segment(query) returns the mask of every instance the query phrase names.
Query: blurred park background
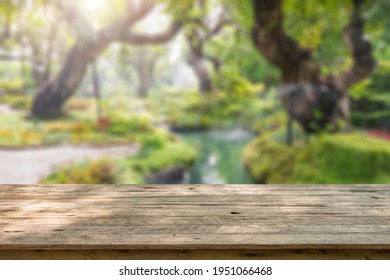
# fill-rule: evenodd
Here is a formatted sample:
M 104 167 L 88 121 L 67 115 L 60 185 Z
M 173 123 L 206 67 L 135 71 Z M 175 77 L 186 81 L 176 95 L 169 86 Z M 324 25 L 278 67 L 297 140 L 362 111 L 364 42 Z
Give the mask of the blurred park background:
M 104 184 L 181 183 L 234 184 L 267 183 L 346 184 L 390 183 L 390 2 L 386 0 L 325 0 L 321 1 L 283 0 L 82 0 L 76 1 L 54 0 L 0 0 L 0 183 L 55 183 Z

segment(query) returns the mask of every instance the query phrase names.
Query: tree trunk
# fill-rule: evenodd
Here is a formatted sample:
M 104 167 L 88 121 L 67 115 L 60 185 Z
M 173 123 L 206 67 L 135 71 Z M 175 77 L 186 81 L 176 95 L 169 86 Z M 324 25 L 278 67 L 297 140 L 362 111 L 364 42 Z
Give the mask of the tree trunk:
M 4 22 L 3 23 L 2 29 L 0 35 L 0 45 L 1 45 L 11 37 L 11 30 L 12 14 L 10 13 L 6 13 L 5 17 L 3 19 Z
M 32 109 L 32 115 L 43 118 L 49 118 L 58 117 L 61 113 L 61 109 L 66 100 L 75 92 L 81 83 L 85 75 L 89 63 L 94 60 L 101 50 L 105 48 L 106 44 L 100 45 L 95 45 L 85 41 L 77 44 L 70 50 L 62 67 L 58 75 L 53 79 L 49 81 L 44 85 L 40 89 L 35 97 Z
M 210 61 L 214 68 L 215 72 L 219 73 L 221 65 L 219 60 L 213 57 L 209 56 L 205 53 L 205 44 L 220 33 L 226 25 L 231 24 L 230 20 L 225 18 L 225 13 L 223 12 L 220 19 L 218 21 L 215 26 L 211 27 L 205 18 L 199 19 L 198 26 L 191 29 L 186 35 L 187 40 L 190 52 L 188 62 L 197 78 L 199 86 L 199 92 L 205 94 L 212 93 L 214 89 L 211 72 L 207 66 L 206 61 Z M 204 8 L 206 3 L 205 1 L 199 1 L 200 7 Z
M 146 98 L 147 98 L 149 90 L 151 86 L 151 81 L 148 73 L 146 73 L 145 69 L 140 69 L 138 72 L 139 79 L 138 77 L 138 79 L 139 81 L 137 93 L 138 97 L 143 99 Z
M 213 90 L 213 85 L 211 76 L 203 58 L 203 57 L 199 56 L 193 53 L 189 59 L 189 64 L 193 70 L 193 71 L 197 78 L 199 91 L 200 92 L 204 94 L 211 93 Z
M 99 73 L 98 68 L 97 61 L 95 61 L 91 63 L 91 68 L 92 80 L 94 96 L 96 101 L 96 107 L 97 119 L 99 120 L 103 118 L 103 110 L 101 102 L 101 85 Z
M 32 57 L 30 61 L 32 76 L 34 82 L 36 87 L 40 88 L 47 80 L 47 78 L 45 74 L 45 70 L 42 62 L 39 57 L 39 53 L 37 52 L 35 47 L 32 47 Z
M 123 42 L 137 45 L 144 44 L 152 44 L 163 43 L 171 39 L 181 28 L 181 24 L 173 23 L 166 32 L 154 35 L 133 34 L 129 29 L 137 22 L 147 15 L 153 7 L 154 0 L 148 1 L 143 1 L 141 7 L 130 9 L 126 15 L 115 22 L 105 27 L 98 32 L 94 32 L 81 16 L 74 8 L 64 10 L 69 11 L 70 18 L 70 22 L 74 22 L 76 18 L 79 22 L 83 23 L 88 30 L 88 36 L 82 33 L 79 39 L 76 43 L 70 50 L 57 76 L 52 79 L 40 88 L 34 100 L 31 112 L 33 116 L 41 118 L 51 118 L 59 116 L 64 103 L 76 92 L 84 77 L 90 62 L 94 61 L 103 50 L 109 45 L 114 42 Z
M 131 64 L 134 68 L 137 73 L 138 79 L 137 97 L 142 98 L 147 98 L 151 87 L 153 87 L 156 64 L 160 55 L 156 54 L 150 54 L 145 50 L 141 50 L 131 62 Z
M 255 23 L 253 31 L 253 41 L 258 49 L 268 61 L 278 67 L 281 71 L 282 85 L 279 90 L 279 94 L 284 106 L 289 112 L 290 117 L 296 119 L 308 133 L 317 132 L 329 128 L 337 129 L 336 125 L 341 120 L 349 120 L 349 100 L 346 92 L 351 86 L 365 78 L 371 73 L 375 66 L 375 61 L 373 57 L 370 43 L 365 40 L 363 32 L 364 23 L 361 16 L 363 0 L 353 0 L 353 10 L 349 25 L 345 28 L 344 37 L 352 53 L 354 63 L 348 71 L 338 76 L 333 75 L 321 76 L 320 66 L 313 62 L 312 55 L 312 50 L 303 48 L 292 38 L 287 35 L 283 28 L 283 14 L 282 10 L 283 0 L 252 0 L 255 17 Z M 294 108 L 288 108 L 293 98 Z

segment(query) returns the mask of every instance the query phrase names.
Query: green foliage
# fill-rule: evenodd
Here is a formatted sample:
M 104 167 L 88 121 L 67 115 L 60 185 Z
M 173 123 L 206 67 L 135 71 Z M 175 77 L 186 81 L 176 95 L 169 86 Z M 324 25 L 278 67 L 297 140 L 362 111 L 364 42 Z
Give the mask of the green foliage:
M 198 92 L 193 92 L 173 91 L 164 93 L 163 98 L 156 99 L 151 106 L 160 112 L 175 131 L 189 131 L 209 129 L 215 127 L 238 125 L 245 125 L 254 121 L 254 118 L 259 115 L 258 110 L 261 102 L 258 98 L 258 94 L 264 90 L 263 84 L 253 84 L 239 75 L 236 71 L 232 71 L 224 70 L 221 75 L 215 75 L 214 82 L 217 90 L 209 94 L 202 94 Z
M 253 16 L 253 10 L 251 1 L 245 0 L 222 0 L 223 3 L 228 7 L 229 11 L 237 22 L 244 28 L 249 31 L 252 29 L 254 23 Z
M 342 31 L 348 20 L 351 9 L 351 1 L 347 0 L 340 1 L 336 0 L 308 1 L 302 5 L 302 1 L 296 0 L 290 0 L 288 1 L 283 1 L 284 25 L 286 32 L 296 39 L 301 45 L 314 49 L 316 58 L 320 62 L 328 63 L 337 59 L 346 57 L 347 52 L 341 38 Z M 251 32 L 254 24 L 253 20 L 254 18 L 252 5 L 252 1 L 238 0 L 225 0 L 230 11 L 234 17 L 247 32 Z
M 351 116 L 352 122 L 355 126 L 372 129 L 385 129 L 389 130 L 390 128 L 390 110 L 385 110 L 381 111 L 377 111 L 368 113 L 369 112 L 363 112 L 355 111 L 357 112 L 352 112 Z
M 90 108 L 91 104 L 88 100 L 71 103 L 73 104 L 67 109 L 72 108 L 63 118 L 55 120 L 46 121 L 30 119 L 26 118 L 24 112 L 13 113 L 5 115 L 0 115 L 0 146 L 9 147 L 24 147 L 40 145 L 49 145 L 66 143 L 77 144 L 83 143 L 103 145 L 104 144 L 110 144 L 139 143 L 144 147 L 148 146 L 155 147 L 161 146 L 164 141 L 170 141 L 172 136 L 168 133 L 156 128 L 153 124 L 151 118 L 141 115 L 134 115 L 134 113 L 122 114 L 119 111 L 107 118 L 108 123 L 108 127 L 102 127 L 94 116 L 94 112 L 83 112 L 82 107 Z M 31 100 L 23 96 L 15 95 L 6 95 L 0 99 L 4 98 L 13 108 L 29 108 Z
M 287 182 L 293 166 L 296 155 L 296 148 L 291 148 L 285 145 L 260 138 L 258 138 L 247 146 L 244 151 L 243 158 L 250 174 L 257 183 L 268 183 L 279 182 L 277 183 Z
M 386 92 L 390 94 L 390 61 L 382 61 L 378 66 L 372 76 L 370 83 L 369 89 L 376 92 Z
M 390 74 L 390 63 L 382 61 L 369 79 L 362 82 L 356 85 L 351 89 L 350 94 L 353 99 L 352 123 L 359 127 L 369 128 L 390 129 L 390 84 L 389 80 Z
M 284 9 L 286 17 L 285 22 L 286 31 L 299 41 L 303 46 L 312 48 L 315 52 L 316 59 L 322 63 L 336 62 L 339 59 L 344 59 L 348 54 L 342 40 L 342 31 L 349 19 L 349 15 L 351 11 L 351 0 L 337 0 L 307 1 L 303 6 L 301 1 L 297 0 L 284 1 Z
M 90 162 L 80 165 L 72 166 L 68 166 L 52 174 L 42 181 L 43 184 L 112 184 L 116 183 L 116 177 L 118 172 L 117 167 L 113 161 L 106 159 L 101 159 L 99 160 Z
M 263 133 L 262 136 L 267 139 L 267 141 L 278 143 L 286 144 L 287 142 L 287 119 L 285 123 L 284 121 L 281 126 L 278 127 L 268 131 L 266 129 Z M 307 137 L 304 131 L 300 125 L 296 122 L 293 122 L 293 130 L 292 134 L 293 142 L 297 145 L 301 145 L 305 143 L 307 139 Z
M 262 116 L 253 124 L 252 129 L 254 132 L 259 133 L 263 133 L 272 132 L 278 129 L 287 124 L 287 115 L 285 111 L 281 110 L 276 110 L 276 112 L 273 112 L 274 107 L 268 107 L 273 105 L 269 105 L 266 107 L 262 107 Z
M 32 101 L 30 97 L 20 94 L 7 94 L 3 96 L 0 96 L 0 103 L 8 104 L 10 107 L 11 108 L 17 110 L 27 110 L 31 108 Z
M 386 93 L 384 93 L 378 94 L 373 96 L 372 99 L 374 102 L 378 102 L 383 105 L 383 107 L 389 108 L 390 110 L 390 92 Z
M 369 89 L 368 89 L 371 84 L 371 80 L 369 80 L 367 79 L 355 85 L 350 89 L 349 93 L 351 97 L 357 100 L 360 100 L 365 98 L 369 98 L 372 94 Z
M 385 95 L 390 95 L 390 62 L 382 61 L 377 67 L 369 79 L 365 80 L 360 83 L 356 84 L 350 91 L 350 95 L 355 99 L 367 99 L 372 97 L 380 93 L 387 94 Z
M 125 136 L 130 134 L 139 133 L 143 133 L 151 131 L 152 129 L 149 119 L 142 117 L 120 114 L 114 114 L 111 118 L 112 124 L 109 126 L 108 131 L 111 134 L 117 136 Z
M 17 9 L 17 5 L 16 5 L 15 1 L 9 0 L 2 0 L 0 3 L 0 15 L 6 16 L 10 16 L 14 14 L 15 13 Z
M 181 142 L 170 142 L 163 147 L 153 150 L 147 149 L 142 151 L 136 156 L 118 160 L 112 160 L 102 159 L 95 161 L 86 162 L 82 164 L 69 166 L 64 167 L 56 171 L 43 180 L 42 183 L 49 184 L 113 184 L 117 183 L 136 184 L 140 184 L 145 183 L 145 178 L 149 175 L 162 171 L 169 168 L 179 166 L 185 168 L 189 168 L 195 160 L 196 154 L 192 148 Z
M 9 78 L 5 79 L 1 79 L 0 82 L 0 89 L 6 92 L 7 93 L 13 93 L 17 92 L 19 93 L 25 86 L 25 81 L 19 78 Z M 1 72 L 0 74 L 2 74 Z
M 191 19 L 197 18 L 199 15 L 204 13 L 207 7 L 205 8 L 200 7 L 196 5 L 197 1 L 191 0 L 159 0 L 162 2 L 166 5 L 166 9 L 169 14 L 173 15 L 173 16 L 176 20 L 183 21 L 188 21 Z
M 189 167 L 195 162 L 196 154 L 194 150 L 186 144 L 179 142 L 172 142 L 167 144 L 163 147 L 152 152 L 148 151 L 145 151 L 137 156 L 126 160 L 126 165 L 130 168 L 135 170 L 139 172 L 145 176 L 176 166 L 181 166 L 187 169 Z
M 240 31 L 233 28 L 226 28 L 226 30 L 217 38 L 210 42 L 207 46 L 207 52 L 214 57 L 218 57 L 223 64 L 223 72 L 220 76 L 221 81 L 226 73 L 231 73 L 248 80 L 252 83 L 262 83 L 268 86 L 279 84 L 279 72 L 275 67 L 266 62 L 257 49 L 253 45 L 251 39 Z
M 389 172 L 390 168 L 390 143 L 365 136 L 351 134 L 353 135 L 325 135 L 314 139 L 306 146 L 301 148 L 295 147 L 289 147 L 285 145 L 260 138 L 251 143 L 245 150 L 244 159 L 247 166 L 255 180 L 260 182 L 275 183 L 325 184 L 337 184 L 390 183 L 390 177 Z
M 375 35 L 375 38 L 380 45 L 387 45 L 390 41 L 390 20 L 388 14 L 389 9 L 390 11 L 390 2 L 386 0 L 371 0 L 366 2 L 369 4 L 366 10 L 366 15 L 368 24 L 367 27 L 369 29 L 370 33 Z
M 229 126 L 233 124 L 238 125 L 245 119 L 249 121 L 248 108 L 255 108 L 258 101 L 256 93 L 263 89 L 262 85 L 255 86 L 240 78 L 232 76 L 233 79 L 229 80 L 228 78 L 224 81 L 221 80 L 216 83 L 223 88 L 230 88 L 230 92 L 219 91 L 209 95 L 203 95 L 197 92 L 189 92 L 178 95 L 176 102 L 167 102 L 168 109 L 166 110 L 168 123 L 176 130 L 183 131 L 201 130 L 219 126 Z
M 139 141 L 144 150 L 150 151 L 151 150 L 157 150 L 163 148 L 168 141 L 172 140 L 170 135 L 167 133 L 162 132 L 164 131 L 155 131 L 152 133 L 144 134 L 141 136 Z
M 224 68 L 220 74 L 214 76 L 214 86 L 223 92 L 227 93 L 229 99 L 234 100 L 238 102 L 254 97 L 259 93 L 264 90 L 264 86 L 261 84 L 257 85 L 249 83 L 250 81 L 241 76 L 239 72 L 235 70 Z

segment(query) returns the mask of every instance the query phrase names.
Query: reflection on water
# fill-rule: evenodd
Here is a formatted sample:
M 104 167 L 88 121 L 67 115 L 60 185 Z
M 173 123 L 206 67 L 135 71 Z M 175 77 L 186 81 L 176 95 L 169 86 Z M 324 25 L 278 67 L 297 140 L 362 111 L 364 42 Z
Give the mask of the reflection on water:
M 197 184 L 221 184 L 225 183 L 232 184 L 249 184 L 253 182 L 246 171 L 243 164 L 242 157 L 242 151 L 244 147 L 253 137 L 250 133 L 243 129 L 239 128 L 225 130 L 216 130 L 205 132 L 201 132 L 185 133 L 181 134 L 184 140 L 193 145 L 198 150 L 198 160 L 190 173 L 184 183 Z

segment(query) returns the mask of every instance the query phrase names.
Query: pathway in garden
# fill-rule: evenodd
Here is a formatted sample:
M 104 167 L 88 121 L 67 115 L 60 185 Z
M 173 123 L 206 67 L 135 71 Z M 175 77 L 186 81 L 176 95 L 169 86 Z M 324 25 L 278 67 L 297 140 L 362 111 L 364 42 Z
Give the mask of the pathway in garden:
M 5 104 L 0 104 L 0 115 L 5 114 L 13 113 L 15 111 L 8 106 L 10 105 Z
M 135 145 L 108 147 L 74 146 L 60 146 L 45 148 L 40 148 L 16 150 L 0 150 L 0 184 L 33 184 L 38 183 L 41 179 L 50 174 L 53 170 L 66 163 L 72 163 L 81 162 L 87 159 L 110 158 L 119 158 L 133 155 L 138 152 L 139 148 Z

